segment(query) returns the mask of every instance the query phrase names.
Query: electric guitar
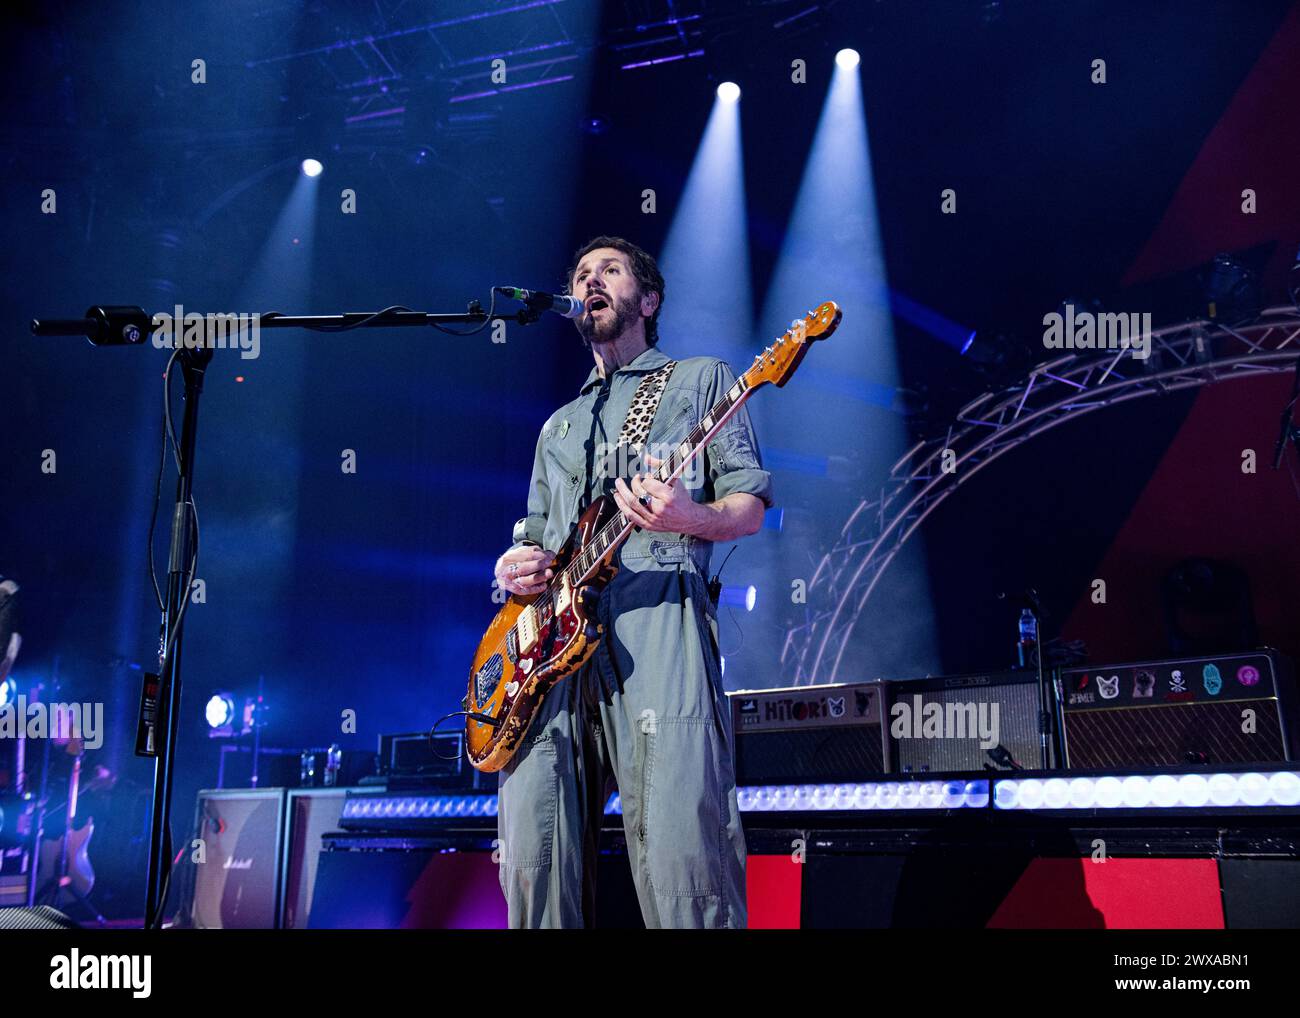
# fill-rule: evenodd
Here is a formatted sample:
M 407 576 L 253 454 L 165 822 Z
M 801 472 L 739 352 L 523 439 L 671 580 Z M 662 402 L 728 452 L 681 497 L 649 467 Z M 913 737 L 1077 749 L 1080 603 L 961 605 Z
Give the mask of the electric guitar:
M 546 590 L 529 596 L 511 595 L 491 623 L 474 656 L 466 696 L 461 703 L 466 713 L 466 750 L 471 763 L 479 771 L 494 772 L 506 765 L 518 748 L 546 694 L 563 678 L 577 671 L 594 652 L 603 630 L 593 615 L 598 596 L 618 571 L 617 552 L 634 528 L 608 495 L 595 499 L 579 519 L 549 568 L 555 570 Z M 762 353 L 654 473 L 662 483 L 673 482 L 755 390 L 767 383 L 783 386 L 798 366 L 812 341 L 829 337 L 839 325 L 843 313 L 835 303 L 827 301 L 798 321 Z

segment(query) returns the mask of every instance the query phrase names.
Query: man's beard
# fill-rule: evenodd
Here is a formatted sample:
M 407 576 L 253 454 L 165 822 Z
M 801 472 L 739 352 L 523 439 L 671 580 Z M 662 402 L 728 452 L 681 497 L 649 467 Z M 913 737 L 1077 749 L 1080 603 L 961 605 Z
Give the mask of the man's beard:
M 578 327 L 581 335 L 589 344 L 612 342 L 620 338 L 626 330 L 632 327 L 639 317 L 640 297 L 626 297 L 621 303 L 608 303 L 614 314 L 606 316 L 598 321 L 589 311 L 578 320 Z

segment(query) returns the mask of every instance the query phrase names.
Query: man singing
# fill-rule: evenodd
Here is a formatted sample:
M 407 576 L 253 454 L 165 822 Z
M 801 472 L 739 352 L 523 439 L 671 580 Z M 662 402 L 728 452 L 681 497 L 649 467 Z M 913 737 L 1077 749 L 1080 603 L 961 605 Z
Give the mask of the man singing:
M 520 596 L 541 592 L 553 574 L 551 563 L 583 509 L 602 494 L 610 494 L 635 529 L 618 553 L 620 568 L 595 608 L 604 635 L 588 663 L 549 693 L 518 751 L 500 774 L 498 823 L 502 847 L 500 878 L 513 928 L 593 926 L 598 835 L 611 774 L 620 792 L 631 869 L 646 927 L 745 927 L 745 847 L 735 788 L 732 727 L 721 678 L 715 610 L 708 597 L 706 577 L 713 543 L 756 533 L 772 500 L 770 474 L 763 469 L 750 417 L 743 405 L 684 473 L 668 485 L 650 476 L 660 461 L 652 457 L 631 477 L 620 476 L 614 449 L 641 379 L 671 363 L 655 346 L 665 283 L 652 256 L 627 240 L 601 235 L 580 248 L 566 279 L 569 290 L 585 307 L 576 325 L 595 362 L 577 397 L 547 419 L 537 443 L 526 515 L 514 527 L 514 545 L 496 562 L 499 586 Z M 736 380 L 728 365 L 714 357 L 689 357 L 674 364 L 650 426 L 646 454 L 678 445 Z

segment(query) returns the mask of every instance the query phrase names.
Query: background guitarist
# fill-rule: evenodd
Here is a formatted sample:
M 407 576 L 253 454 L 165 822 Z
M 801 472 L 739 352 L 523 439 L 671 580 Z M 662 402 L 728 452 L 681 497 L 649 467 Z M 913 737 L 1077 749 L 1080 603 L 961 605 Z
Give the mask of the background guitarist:
M 497 561 L 498 584 L 516 595 L 540 592 L 552 575 L 550 563 L 585 507 L 600 494 L 611 494 L 626 517 L 639 526 L 618 552 L 621 568 L 596 605 L 604 635 L 590 661 L 549 693 L 517 753 L 500 773 L 499 830 L 502 846 L 500 877 L 512 927 L 577 927 L 593 923 L 597 840 L 611 777 L 620 791 L 630 865 L 646 927 L 745 927 L 745 847 L 735 789 L 732 727 L 723 692 L 715 617 L 705 582 L 713 543 L 756 533 L 773 496 L 747 410 L 743 405 L 695 462 L 670 486 L 646 476 L 659 462 L 652 458 L 619 471 L 619 458 L 604 456 L 616 442 L 641 378 L 670 361 L 655 345 L 665 283 L 652 256 L 622 238 L 601 236 L 578 249 L 566 283 L 587 310 L 575 323 L 596 364 L 576 397 L 547 419 L 537 443 L 526 515 L 514 527 L 515 545 Z M 653 419 L 646 450 L 664 458 L 736 380 L 725 361 L 693 356 L 676 363 Z

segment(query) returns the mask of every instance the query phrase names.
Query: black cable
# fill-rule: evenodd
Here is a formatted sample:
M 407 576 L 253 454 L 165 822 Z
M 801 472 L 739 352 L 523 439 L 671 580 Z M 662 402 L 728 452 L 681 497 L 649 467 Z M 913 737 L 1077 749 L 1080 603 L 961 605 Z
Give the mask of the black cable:
M 463 710 L 449 713 L 438 719 L 432 726 L 427 734 L 430 744 L 430 752 L 439 759 L 449 762 L 456 762 L 460 761 L 460 755 L 448 756 L 438 753 L 434 746 L 433 740 L 439 726 L 449 719 L 456 717 L 467 717 L 491 725 L 494 729 L 502 725 L 502 719 L 496 718 L 477 712 Z M 462 745 L 465 746 L 465 741 L 462 737 Z
M 161 494 L 161 488 L 169 440 L 175 450 L 175 440 L 170 420 L 170 392 L 169 388 L 170 370 L 179 351 L 178 347 L 170 356 L 164 371 L 164 404 L 161 424 L 162 438 L 159 465 L 156 477 L 155 490 L 155 498 L 149 526 L 147 545 L 147 556 L 149 573 L 159 611 L 164 612 L 165 606 L 161 589 L 157 580 L 154 556 L 154 537 L 156 530 L 156 523 Z

